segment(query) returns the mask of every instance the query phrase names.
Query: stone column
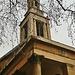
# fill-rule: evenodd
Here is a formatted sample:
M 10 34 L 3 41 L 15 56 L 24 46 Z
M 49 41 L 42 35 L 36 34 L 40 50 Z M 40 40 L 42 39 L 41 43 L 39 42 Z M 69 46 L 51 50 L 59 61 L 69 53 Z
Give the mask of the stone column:
M 67 64 L 67 69 L 68 75 L 75 75 L 75 66 L 70 64 Z
M 44 57 L 45 56 L 39 55 L 34 54 L 28 59 L 29 61 L 33 66 L 33 71 L 32 75 L 41 75 L 41 62 Z

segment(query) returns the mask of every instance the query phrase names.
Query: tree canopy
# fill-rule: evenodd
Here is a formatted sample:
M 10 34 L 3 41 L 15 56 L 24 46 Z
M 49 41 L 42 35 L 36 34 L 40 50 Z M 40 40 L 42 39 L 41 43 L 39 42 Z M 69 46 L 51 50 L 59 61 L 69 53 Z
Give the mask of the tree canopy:
M 20 32 L 19 27 L 20 22 L 23 20 L 24 16 L 25 12 L 26 14 L 27 8 L 27 0 L 0 0 L 0 45 L 7 43 L 8 45 L 11 41 L 13 47 L 15 44 L 14 45 L 15 40 L 18 44 L 20 39 L 19 36 L 20 35 L 19 32 Z M 48 16 L 50 20 L 50 28 L 53 28 L 54 26 L 55 31 L 57 31 L 56 28 L 58 26 L 60 26 L 64 24 L 65 21 L 68 26 L 67 30 L 68 32 L 68 38 L 69 36 L 72 41 L 72 44 L 75 45 L 75 4 L 74 2 L 67 7 L 66 4 L 67 0 L 45 0 L 43 1 L 41 0 L 40 7 L 40 9 L 44 11 L 44 15 L 45 13 L 47 17 Z M 43 2 L 47 1 L 46 2 L 46 3 Z

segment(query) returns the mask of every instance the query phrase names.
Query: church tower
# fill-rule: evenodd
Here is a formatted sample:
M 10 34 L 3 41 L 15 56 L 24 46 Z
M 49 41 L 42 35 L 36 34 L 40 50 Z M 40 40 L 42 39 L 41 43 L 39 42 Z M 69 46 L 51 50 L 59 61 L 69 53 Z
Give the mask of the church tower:
M 46 38 L 51 39 L 50 32 L 50 28 L 49 21 L 48 17 L 46 17 L 45 18 L 44 13 L 41 9 L 40 11 L 40 0 L 27 0 L 28 6 L 28 11 L 26 12 L 24 20 L 21 22 L 20 27 L 20 42 L 21 42 L 25 39 L 31 35 L 39 36 L 42 37 Z
M 44 13 L 41 9 L 40 11 L 40 1 L 38 0 L 27 0 L 28 6 L 28 11 L 26 12 L 24 20 L 21 22 L 20 27 L 20 40 L 21 38 L 20 42 L 22 42 L 14 48 L 1 58 L 0 59 L 0 75 L 75 75 L 75 48 L 70 47 L 65 45 L 58 42 L 56 42 L 52 40 L 49 39 L 51 39 L 50 34 L 50 28 L 49 21 L 48 17 L 46 17 L 45 18 Z

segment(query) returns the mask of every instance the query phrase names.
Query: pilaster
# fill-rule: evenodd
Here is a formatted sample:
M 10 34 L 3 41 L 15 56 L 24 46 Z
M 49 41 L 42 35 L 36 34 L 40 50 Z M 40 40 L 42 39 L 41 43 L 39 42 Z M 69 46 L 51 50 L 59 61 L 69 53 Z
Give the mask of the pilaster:
M 45 23 L 44 22 L 43 29 L 44 37 L 47 38 L 47 28 Z
M 51 39 L 51 35 L 50 30 L 49 19 L 48 21 L 47 26 L 47 30 L 48 34 L 47 32 L 48 39 Z
M 28 34 L 27 32 L 28 36 L 26 37 L 30 36 L 31 32 L 31 22 L 29 18 L 28 23 L 28 28 L 27 26 L 28 30 Z
M 31 29 L 30 35 L 33 35 L 33 18 L 31 14 L 30 17 L 30 27 L 31 25 L 30 29 Z
M 34 25 L 33 23 L 34 27 L 33 25 L 34 29 L 34 35 L 38 36 L 37 35 L 37 31 L 36 26 L 36 20 L 34 19 L 33 21 Z

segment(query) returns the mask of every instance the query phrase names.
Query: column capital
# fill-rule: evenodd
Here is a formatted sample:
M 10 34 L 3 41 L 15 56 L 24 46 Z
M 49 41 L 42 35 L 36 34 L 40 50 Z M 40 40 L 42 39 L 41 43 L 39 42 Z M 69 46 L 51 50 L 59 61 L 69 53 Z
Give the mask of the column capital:
M 41 64 L 42 59 L 43 61 L 44 56 L 42 55 L 38 55 L 34 53 L 35 54 L 31 54 L 33 55 L 29 58 L 28 57 L 28 61 L 32 64 Z

